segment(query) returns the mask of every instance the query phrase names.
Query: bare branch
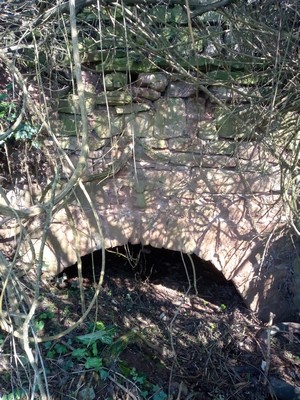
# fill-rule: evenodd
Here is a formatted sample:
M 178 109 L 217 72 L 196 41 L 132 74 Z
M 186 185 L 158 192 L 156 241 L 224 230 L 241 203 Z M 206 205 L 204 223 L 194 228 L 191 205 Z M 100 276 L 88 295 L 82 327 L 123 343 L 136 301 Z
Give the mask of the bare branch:
M 189 8 L 193 10 L 191 17 L 195 17 L 210 11 L 214 11 L 218 9 L 229 5 L 236 0 L 222 0 L 211 3 L 204 4 L 199 0 L 188 0 Z M 69 1 L 55 6 L 41 14 L 39 18 L 35 22 L 34 26 L 36 26 L 43 22 L 45 22 L 58 13 L 56 12 L 63 13 L 68 12 L 69 8 Z M 143 5 L 159 5 L 159 0 L 123 0 L 124 4 L 128 6 Z M 75 11 L 76 13 L 80 12 L 83 8 L 90 5 L 97 4 L 97 0 L 75 0 Z M 186 6 L 186 0 L 170 0 L 168 3 L 171 5 L 177 5 Z M 108 5 L 115 3 L 115 0 L 105 0 L 104 3 Z

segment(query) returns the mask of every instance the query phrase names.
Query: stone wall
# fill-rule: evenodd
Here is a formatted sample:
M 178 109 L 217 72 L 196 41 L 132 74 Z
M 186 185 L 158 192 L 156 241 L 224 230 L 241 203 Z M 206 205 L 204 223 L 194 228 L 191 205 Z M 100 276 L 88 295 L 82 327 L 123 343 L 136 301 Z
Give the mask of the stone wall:
M 54 273 L 75 262 L 81 256 L 100 248 L 103 244 L 107 248 L 128 243 L 139 243 L 196 254 L 203 259 L 212 262 L 227 278 L 232 280 L 248 306 L 266 320 L 272 310 L 279 319 L 293 318 L 300 309 L 300 271 L 296 245 L 287 228 L 289 215 L 281 200 L 282 176 L 279 162 L 271 148 L 261 139 L 264 126 L 257 125 L 256 116 L 250 114 L 247 102 L 251 97 L 260 95 L 254 71 L 245 70 L 246 60 L 228 60 L 222 50 L 223 42 L 232 42 L 234 36 L 217 13 L 210 13 L 209 22 L 203 24 L 204 33 L 195 29 L 192 48 L 186 15 L 179 6 L 169 10 L 157 7 L 152 19 L 160 28 L 159 35 L 169 41 L 176 50 L 174 58 L 180 53 L 177 72 L 165 66 L 165 60 L 151 58 L 148 54 L 142 59 L 133 51 L 124 50 L 124 32 L 113 30 L 106 23 L 101 51 L 88 35 L 83 37 L 81 44 L 86 103 L 89 121 L 89 153 L 83 182 L 88 193 L 78 186 L 66 203 L 54 216 L 50 226 L 44 256 L 45 270 Z M 69 85 L 51 96 L 52 108 L 51 125 L 57 139 L 46 139 L 45 146 L 55 159 L 61 156 L 62 149 L 76 167 L 81 149 L 81 122 L 78 98 Z M 32 221 L 29 245 L 20 249 L 24 259 L 32 260 L 32 247 L 39 251 L 44 220 L 37 218 Z M 23 191 L 14 205 L 27 207 L 40 196 L 38 187 L 36 193 Z M 56 189 L 61 190 L 73 171 L 69 163 L 61 160 L 60 180 Z M 186 80 L 178 70 L 192 65 L 205 73 L 205 79 L 192 71 Z M 114 56 L 104 64 L 103 57 L 108 57 L 111 51 L 110 40 L 114 42 Z M 229 86 L 221 82 L 229 78 L 233 84 Z M 288 148 L 283 150 L 287 160 L 290 156 Z M 238 52 L 238 44 L 233 41 L 232 48 Z M 177 25 L 173 29 L 170 20 L 175 20 Z M 138 44 L 143 46 L 141 37 L 137 38 Z M 280 137 L 280 123 L 276 132 Z M 97 217 L 101 224 L 100 232 Z
M 87 166 L 85 185 L 101 222 L 106 248 L 127 243 L 140 243 L 196 254 L 203 259 L 211 261 L 228 279 L 232 279 L 247 304 L 255 311 L 259 310 L 260 316 L 266 318 L 272 309 L 280 319 L 288 310 L 293 314 L 296 308 L 296 295 L 291 242 L 284 235 L 287 217 L 280 198 L 280 167 L 273 155 L 243 127 L 243 118 L 238 120 L 199 90 L 195 84 L 187 83 L 163 73 L 140 73 L 134 83 L 128 84 L 126 73 L 109 73 L 104 76 L 107 91 L 104 95 L 94 82 L 99 81 L 99 74 L 84 72 L 87 92 L 87 104 L 90 128 L 89 141 L 90 151 Z M 65 209 L 59 212 L 51 226 L 48 243 L 50 252 L 45 252 L 45 260 L 59 269 L 76 262 L 76 249 L 83 255 L 101 247 L 101 240 L 91 205 L 81 190 L 77 189 L 74 198 L 70 199 L 68 206 L 72 213 L 77 231 L 75 236 Z M 52 122 L 60 145 L 69 155 L 75 165 L 81 147 L 79 109 L 77 96 L 69 96 L 58 102 L 58 117 Z M 219 99 L 224 95 L 229 102 L 232 94 L 220 87 L 211 88 Z M 103 172 L 110 169 L 112 173 L 108 180 Z M 66 176 L 71 175 L 67 166 L 64 172 Z

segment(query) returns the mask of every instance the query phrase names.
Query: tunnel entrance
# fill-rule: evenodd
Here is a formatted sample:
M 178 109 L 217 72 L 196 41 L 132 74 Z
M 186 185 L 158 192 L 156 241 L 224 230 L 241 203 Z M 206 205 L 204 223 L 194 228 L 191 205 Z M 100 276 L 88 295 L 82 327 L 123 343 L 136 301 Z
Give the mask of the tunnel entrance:
M 243 301 L 232 282 L 225 279 L 223 275 L 211 262 L 203 260 L 195 255 L 190 255 L 176 251 L 160 248 L 155 248 L 149 245 L 134 244 L 130 244 L 110 248 L 105 250 L 105 272 L 104 283 L 112 279 L 132 279 L 138 282 L 148 283 L 154 285 L 161 285 L 176 291 L 190 295 L 197 295 L 206 301 L 210 301 L 221 304 L 225 307 L 237 306 L 237 305 L 245 307 Z M 85 287 L 92 285 L 98 282 L 100 276 L 102 263 L 102 250 L 99 250 L 81 257 L 83 282 Z M 78 267 L 77 263 L 65 269 L 58 275 L 59 283 L 64 287 L 78 287 Z
M 285 337 L 276 337 L 276 350 L 270 356 L 272 368 L 269 379 L 275 378 L 271 388 L 264 384 L 264 372 L 260 369 L 267 349 L 266 329 L 246 307 L 232 282 L 228 281 L 212 264 L 197 257 L 174 251 L 133 244 L 105 249 L 106 268 L 104 282 L 93 309 L 84 323 L 79 325 L 76 333 L 79 337 L 96 338 L 97 346 L 76 350 L 76 339 L 68 338 L 76 355 L 95 349 L 96 359 L 86 361 L 90 369 L 92 360 L 98 366 L 100 357 L 103 377 L 111 376 L 111 380 L 89 378 L 93 385 L 96 399 L 124 398 L 124 392 L 133 394 L 129 398 L 144 399 L 171 399 L 180 398 L 199 399 L 233 398 L 239 400 L 270 400 L 270 392 L 275 393 L 278 399 L 286 400 L 292 398 L 278 396 L 283 384 L 293 388 L 290 376 L 297 376 L 297 366 L 290 369 L 290 373 L 279 374 L 275 371 L 284 371 L 287 365 L 284 353 L 297 354 L 296 344 Z M 99 280 L 102 262 L 102 250 L 81 257 L 82 266 L 83 288 L 79 283 L 77 263 L 69 267 L 57 275 L 59 330 L 63 324 L 68 328 L 70 316 L 78 320 L 82 312 L 82 298 L 88 304 L 95 293 L 95 284 Z M 82 360 L 79 361 L 78 370 L 82 371 Z M 280 326 L 275 326 L 276 332 L 280 332 Z

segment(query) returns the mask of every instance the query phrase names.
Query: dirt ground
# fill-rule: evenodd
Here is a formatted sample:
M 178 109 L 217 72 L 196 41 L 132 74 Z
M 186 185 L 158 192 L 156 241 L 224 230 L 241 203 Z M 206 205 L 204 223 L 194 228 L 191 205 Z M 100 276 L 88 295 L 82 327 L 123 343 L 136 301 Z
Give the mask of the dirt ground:
M 185 399 L 212 400 L 242 399 L 259 400 L 274 398 L 292 400 L 298 398 L 294 388 L 300 382 L 300 357 L 299 334 L 279 333 L 266 340 L 266 328 L 245 307 L 234 286 L 225 280 L 212 265 L 194 257 L 190 260 L 186 255 L 182 257 L 180 253 L 146 247 L 142 251 L 138 245 L 125 248 L 114 249 L 106 254 L 106 270 L 104 283 L 97 301 L 85 320 L 69 334 L 55 341 L 43 343 L 39 347 L 42 353 L 44 379 L 51 399 L 116 399 L 181 400 Z M 37 336 L 42 337 L 59 333 L 79 320 L 83 311 L 82 304 L 84 300 L 87 307 L 95 291 L 94 280 L 99 278 L 101 266 L 101 253 L 94 255 L 94 273 L 90 255 L 83 258 L 83 288 L 80 292 L 76 266 L 71 267 L 58 277 L 46 282 L 42 290 L 36 321 Z M 2 399 L 8 398 L 9 393 L 18 393 L 19 399 L 23 399 L 31 378 L 26 368 L 21 366 L 20 361 L 8 354 L 8 341 L 2 334 L 2 374 L 0 378 Z M 266 361 L 267 375 L 261 368 Z M 277 395 L 271 393 L 271 383 Z

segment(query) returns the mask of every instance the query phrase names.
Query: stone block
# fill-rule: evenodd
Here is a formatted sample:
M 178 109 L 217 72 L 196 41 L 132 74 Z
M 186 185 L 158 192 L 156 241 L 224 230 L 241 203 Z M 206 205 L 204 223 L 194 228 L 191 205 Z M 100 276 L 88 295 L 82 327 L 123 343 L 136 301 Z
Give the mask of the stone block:
M 207 140 L 215 140 L 218 138 L 218 134 L 217 130 L 216 123 L 215 121 L 199 121 L 197 125 L 197 135 L 200 139 Z
M 149 112 L 145 112 L 143 113 L 139 113 L 135 115 L 131 115 L 125 116 L 125 129 L 129 136 L 134 138 L 151 137 L 153 136 L 154 126 L 153 114 Z
M 215 57 L 220 56 L 224 45 L 222 38 L 223 34 L 223 31 L 221 26 L 208 26 L 205 32 L 201 33 L 206 39 L 203 44 L 204 50 L 202 53 L 202 55 L 211 57 Z
M 193 53 L 200 54 L 203 50 L 203 35 L 195 30 L 193 33 L 193 39 L 192 41 L 190 29 L 187 27 L 180 27 L 180 29 L 175 26 L 168 25 L 168 26 L 162 28 L 160 33 L 162 38 L 165 40 L 166 44 L 170 43 L 170 50 L 171 54 L 189 57 Z
M 79 102 L 79 97 L 76 95 L 70 95 L 68 98 L 59 100 L 58 111 L 59 113 L 80 114 L 81 114 L 81 112 Z M 85 104 L 87 113 L 89 114 L 94 110 L 95 104 L 95 97 L 93 93 L 86 93 L 85 96 Z
M 131 94 L 123 91 L 113 91 L 109 92 L 103 92 L 97 95 L 95 99 L 96 104 L 98 105 L 102 105 L 117 106 L 121 105 L 128 104 L 132 101 L 132 98 Z
M 57 139 L 62 149 L 67 150 L 76 151 L 80 151 L 81 143 L 80 139 L 76 136 L 58 136 Z
M 187 126 L 188 136 L 193 137 L 197 136 L 198 138 L 206 140 L 212 140 L 217 138 L 216 124 L 214 120 L 207 120 L 207 111 L 205 105 L 205 99 L 202 97 L 194 97 L 186 99 Z
M 100 107 L 95 110 L 89 121 L 90 123 L 91 130 L 94 134 L 94 137 L 101 139 L 107 138 L 111 138 L 113 136 L 119 135 L 123 130 L 124 126 L 124 122 L 122 116 L 115 115 L 111 109 L 110 115 L 108 115 L 106 107 Z
M 131 91 L 133 99 L 133 100 L 140 99 L 146 99 L 152 101 L 158 100 L 161 96 L 161 92 L 155 90 L 150 88 L 143 87 L 131 86 Z
M 59 136 L 78 136 L 82 129 L 81 117 L 79 115 L 75 115 L 64 113 L 59 113 L 59 120 L 56 124 L 55 122 L 55 127 L 54 132 Z
M 276 141 L 276 146 L 280 146 L 281 144 L 285 147 L 288 142 L 288 149 L 292 151 L 297 153 L 299 148 L 300 138 L 300 130 L 299 117 L 299 113 L 294 111 L 290 111 L 283 115 L 282 119 L 278 124 L 277 120 L 276 122 L 278 126 L 274 134 L 274 138 Z
M 135 114 L 137 113 L 149 111 L 151 108 L 151 106 L 149 104 L 145 103 L 130 103 L 132 104 L 128 104 L 121 106 L 116 106 L 115 109 L 117 114 Z
M 236 138 L 241 139 L 250 139 L 255 137 L 256 133 L 255 127 L 257 123 L 256 117 L 251 112 L 246 109 L 238 112 L 226 110 L 220 107 L 216 107 L 215 113 L 217 130 L 219 138 L 234 139 Z
M 165 150 L 169 150 L 169 141 L 164 139 L 154 138 L 150 136 L 148 137 L 144 137 L 139 139 L 139 141 L 144 148 L 152 148 L 154 152 L 156 150 L 154 149 Z
M 127 74 L 119 72 L 113 72 L 115 73 L 105 74 L 104 79 L 105 84 L 105 88 L 110 91 L 116 90 L 125 87 L 127 83 Z
M 143 87 L 149 87 L 149 88 L 160 92 L 164 92 L 166 88 L 168 83 L 168 79 L 165 73 L 140 73 L 136 82 L 135 81 L 136 85 Z
M 95 51 L 97 51 L 97 45 L 94 39 L 86 36 L 82 38 L 81 39 L 78 44 L 79 51 L 83 58 L 85 55 Z
M 176 4 L 175 6 L 171 8 L 164 6 L 166 5 L 159 5 L 159 4 L 154 7 L 150 9 L 148 9 L 148 11 L 151 15 L 151 19 L 157 23 L 158 24 L 164 24 L 168 23 L 173 24 L 187 24 L 187 17 L 186 12 L 183 11 L 182 7 Z
M 197 86 L 195 83 L 179 82 L 174 82 L 169 85 L 167 93 L 168 96 L 177 98 L 178 97 L 185 98 L 190 97 L 196 94 L 198 89 L 197 90 Z
M 170 151 L 175 152 L 173 151 L 184 152 L 191 152 L 202 153 L 204 143 L 196 137 L 177 137 L 179 138 L 169 139 L 168 142 L 168 147 Z
M 224 140 L 217 140 L 215 141 L 207 141 L 204 146 L 203 149 L 204 154 L 210 154 L 221 155 L 232 156 L 234 155 L 239 144 L 235 142 L 232 142 Z
M 259 92 L 251 87 L 241 87 L 243 86 L 238 87 L 236 86 L 231 88 L 220 86 L 215 85 L 208 88 L 211 93 L 219 100 L 229 103 L 234 102 L 235 104 L 240 103 L 246 103 L 250 101 L 254 97 L 260 97 Z
M 168 99 L 160 99 L 155 102 L 155 106 L 156 112 L 154 116 L 154 137 L 165 139 L 170 138 L 187 136 L 186 113 L 185 103 L 183 99 L 175 98 L 170 98 Z

